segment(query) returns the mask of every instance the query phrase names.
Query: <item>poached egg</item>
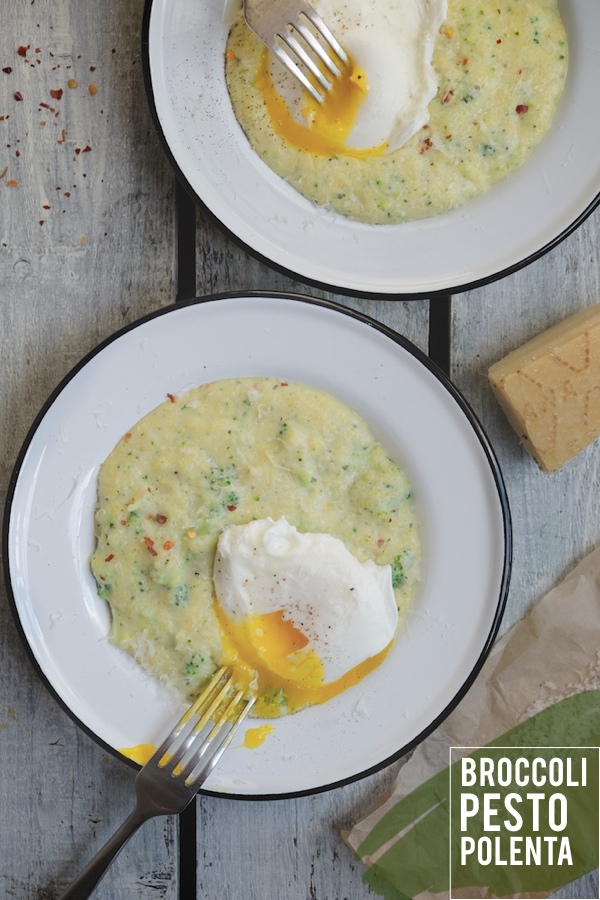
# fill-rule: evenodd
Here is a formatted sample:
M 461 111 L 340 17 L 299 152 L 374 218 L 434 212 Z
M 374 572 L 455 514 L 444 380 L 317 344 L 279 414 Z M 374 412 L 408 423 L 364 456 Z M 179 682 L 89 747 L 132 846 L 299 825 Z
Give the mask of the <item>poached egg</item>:
M 398 623 L 398 613 L 393 590 L 390 566 L 377 566 L 372 560 L 361 564 L 340 540 L 328 534 L 301 533 L 284 518 L 277 520 L 268 518 L 226 528 L 219 538 L 214 565 L 215 609 L 222 633 L 226 664 L 232 664 L 240 682 L 251 687 L 258 695 L 255 713 L 270 716 L 294 712 L 308 705 L 324 702 L 359 681 L 380 664 L 391 647 Z M 266 693 L 271 698 L 281 692 L 285 695 L 285 708 L 275 712 L 269 703 L 261 703 L 261 694 Z
M 437 93 L 437 77 L 431 62 L 436 39 L 447 13 L 447 0 L 315 0 L 314 6 L 349 54 L 349 61 L 321 104 L 304 92 L 290 73 L 269 51 L 265 50 L 256 80 L 276 132 L 289 144 L 316 155 L 342 155 L 365 157 L 395 151 L 429 121 L 428 105 Z

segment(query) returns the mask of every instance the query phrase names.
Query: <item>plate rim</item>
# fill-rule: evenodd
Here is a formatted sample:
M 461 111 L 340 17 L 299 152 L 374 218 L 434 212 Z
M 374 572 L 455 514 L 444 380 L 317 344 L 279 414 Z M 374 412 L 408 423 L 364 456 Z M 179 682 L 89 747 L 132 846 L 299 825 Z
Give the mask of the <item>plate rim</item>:
M 497 272 L 463 283 L 429 291 L 400 291 L 392 293 L 374 290 L 362 290 L 312 278 L 271 259 L 252 247 L 221 221 L 216 213 L 211 210 L 193 188 L 181 168 L 168 142 L 159 118 L 152 84 L 149 34 L 152 9 L 156 0 L 145 0 L 141 28 L 141 60 L 145 92 L 152 120 L 161 145 L 180 185 L 195 204 L 228 239 L 259 262 L 287 277 L 301 282 L 306 286 L 347 296 L 392 301 L 413 301 L 464 293 L 496 282 L 527 267 L 548 254 L 579 228 L 600 204 L 600 189 L 585 208 L 565 228 L 535 251 Z
M 97 744 L 114 756 L 138 770 L 140 765 L 126 757 L 83 722 L 60 695 L 44 671 L 25 633 L 11 573 L 10 556 L 11 522 L 14 498 L 26 456 L 37 432 L 56 400 L 82 369 L 106 348 L 123 336 L 148 322 L 183 308 L 235 298 L 275 299 L 321 307 L 354 319 L 373 328 L 409 353 L 433 375 L 462 411 L 485 456 L 498 498 L 502 518 L 503 550 L 502 570 L 494 612 L 485 641 L 468 675 L 457 692 L 435 718 L 412 739 L 384 759 L 365 769 L 345 778 L 311 788 L 279 793 L 239 793 L 201 788 L 198 794 L 242 800 L 272 800 L 311 796 L 357 782 L 384 769 L 412 750 L 442 723 L 463 698 L 479 673 L 493 646 L 503 618 L 508 598 L 513 558 L 512 523 L 508 495 L 498 460 L 488 437 L 474 410 L 446 373 L 423 351 L 403 335 L 365 313 L 328 299 L 286 291 L 244 291 L 216 292 L 173 303 L 148 313 L 111 333 L 83 356 L 56 385 L 37 413 L 21 445 L 9 478 L 2 521 L 2 563 L 9 607 L 22 645 L 40 680 L 73 722 Z

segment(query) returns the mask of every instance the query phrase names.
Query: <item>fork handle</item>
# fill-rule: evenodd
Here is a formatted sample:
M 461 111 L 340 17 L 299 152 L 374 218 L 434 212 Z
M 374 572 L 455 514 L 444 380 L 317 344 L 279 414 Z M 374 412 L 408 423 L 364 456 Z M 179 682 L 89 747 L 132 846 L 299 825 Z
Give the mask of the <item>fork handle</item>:
M 129 839 L 146 820 L 148 816 L 142 814 L 136 807 L 108 841 L 104 845 L 63 893 L 58 900 L 84 900 L 89 897 L 103 876 L 114 859 Z

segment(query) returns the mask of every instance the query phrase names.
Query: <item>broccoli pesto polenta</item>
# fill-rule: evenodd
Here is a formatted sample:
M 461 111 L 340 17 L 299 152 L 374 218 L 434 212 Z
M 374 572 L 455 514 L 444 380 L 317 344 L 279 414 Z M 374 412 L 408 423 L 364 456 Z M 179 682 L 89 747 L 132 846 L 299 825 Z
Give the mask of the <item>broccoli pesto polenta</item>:
M 91 563 L 100 595 L 108 601 L 112 616 L 110 641 L 131 654 L 151 674 L 170 683 L 189 698 L 194 697 L 225 656 L 222 637 L 214 607 L 213 566 L 217 541 L 225 528 L 268 517 L 284 517 L 301 532 L 326 532 L 340 539 L 357 560 L 392 566 L 392 583 L 400 617 L 409 609 L 419 576 L 420 542 L 410 484 L 400 466 L 390 460 L 363 420 L 346 406 L 321 390 L 268 378 L 241 378 L 213 382 L 166 400 L 126 433 L 99 470 L 98 501 L 95 520 L 97 544 Z M 277 715 L 286 713 L 286 698 L 279 692 L 257 704 L 258 714 Z
M 355 220 L 376 224 L 392 224 L 433 216 L 465 204 L 517 169 L 548 131 L 565 84 L 568 56 L 566 35 L 556 0 L 448 0 L 447 17 L 435 38 L 432 61 L 439 89 L 428 107 L 429 122 L 393 153 L 357 158 L 339 153 L 321 155 L 292 146 L 274 127 L 256 76 L 263 64 L 264 47 L 239 18 L 234 24 L 228 39 L 225 66 L 226 80 L 235 116 L 261 159 L 300 193 L 313 202 Z

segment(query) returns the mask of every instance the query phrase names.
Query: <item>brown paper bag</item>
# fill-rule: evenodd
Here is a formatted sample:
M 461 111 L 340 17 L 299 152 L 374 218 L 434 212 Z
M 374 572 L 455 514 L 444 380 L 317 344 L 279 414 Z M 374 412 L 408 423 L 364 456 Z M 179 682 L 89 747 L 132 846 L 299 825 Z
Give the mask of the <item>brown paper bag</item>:
M 578 564 L 562 583 L 552 590 L 496 644 L 470 690 L 457 707 L 437 729 L 416 748 L 411 758 L 401 769 L 391 793 L 375 810 L 342 836 L 366 866 L 371 867 L 374 878 L 364 877 L 377 891 L 378 885 L 386 898 L 404 897 L 402 879 L 403 840 L 417 820 L 402 823 L 402 830 L 392 834 L 383 832 L 384 843 L 373 839 L 384 822 L 393 824 L 395 812 L 401 809 L 398 804 L 449 766 L 450 747 L 482 747 L 563 700 L 586 692 L 586 699 L 593 700 L 592 711 L 600 704 L 600 666 L 600 550 L 599 546 Z M 495 896 L 483 886 L 461 890 L 460 898 Z M 451 891 L 433 892 L 426 889 L 417 895 L 419 900 L 447 900 Z M 552 891 L 510 895 L 543 897 Z M 564 884 L 574 879 L 566 870 Z M 458 895 L 453 890 L 452 900 Z

